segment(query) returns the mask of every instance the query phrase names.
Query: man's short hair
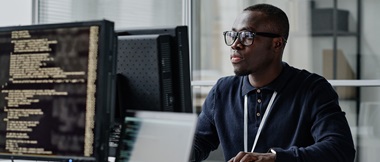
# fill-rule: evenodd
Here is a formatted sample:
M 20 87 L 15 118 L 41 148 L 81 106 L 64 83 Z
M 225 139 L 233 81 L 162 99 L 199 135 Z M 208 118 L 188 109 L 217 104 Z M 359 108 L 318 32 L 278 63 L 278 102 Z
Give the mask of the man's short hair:
M 289 21 L 287 16 L 285 12 L 279 8 L 269 4 L 257 4 L 248 7 L 243 10 L 244 11 L 257 11 L 262 13 L 266 15 L 271 25 L 270 27 L 276 32 L 281 35 L 287 40 L 289 35 Z

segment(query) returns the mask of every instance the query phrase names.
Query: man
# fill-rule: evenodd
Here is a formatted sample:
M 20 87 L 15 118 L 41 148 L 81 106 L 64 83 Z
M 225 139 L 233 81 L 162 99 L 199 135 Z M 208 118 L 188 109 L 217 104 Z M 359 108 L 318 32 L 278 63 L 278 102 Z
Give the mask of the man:
M 216 149 L 221 144 L 226 161 L 233 162 L 246 162 L 250 161 L 271 162 L 349 162 L 354 160 L 355 152 L 351 132 L 346 118 L 339 105 L 337 94 L 327 80 L 316 74 L 294 68 L 281 60 L 289 32 L 289 23 L 286 14 L 280 9 L 274 6 L 266 4 L 258 4 L 247 8 L 236 18 L 231 31 L 224 32 L 225 42 L 231 49 L 230 59 L 236 75 L 221 78 L 212 89 L 206 99 L 199 117 L 194 142 L 194 161 L 200 161 L 206 159 L 210 152 Z

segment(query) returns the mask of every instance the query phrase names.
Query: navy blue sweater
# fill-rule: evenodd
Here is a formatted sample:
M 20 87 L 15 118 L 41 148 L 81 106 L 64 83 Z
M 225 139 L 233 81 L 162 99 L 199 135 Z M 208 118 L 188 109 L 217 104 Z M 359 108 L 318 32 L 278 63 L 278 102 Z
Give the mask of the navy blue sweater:
M 195 161 L 200 161 L 206 159 L 211 151 L 215 150 L 221 144 L 226 161 L 232 158 L 240 151 L 244 151 L 244 116 L 243 106 L 244 96 L 247 95 L 249 101 L 248 110 L 249 114 L 248 137 L 248 150 L 250 151 L 265 109 L 274 91 L 278 93 L 261 133 L 254 151 L 257 152 L 266 152 L 272 147 L 277 153 L 276 162 L 350 162 L 354 161 L 355 151 L 351 133 L 345 114 L 341 109 L 338 102 L 338 96 L 328 81 L 319 75 L 310 73 L 305 70 L 299 70 L 284 63 L 284 67 L 280 75 L 272 82 L 266 86 L 258 89 L 250 85 L 247 76 L 232 76 L 221 78 L 211 90 L 208 95 L 205 101 L 198 119 L 198 123 L 193 146 L 194 151 Z

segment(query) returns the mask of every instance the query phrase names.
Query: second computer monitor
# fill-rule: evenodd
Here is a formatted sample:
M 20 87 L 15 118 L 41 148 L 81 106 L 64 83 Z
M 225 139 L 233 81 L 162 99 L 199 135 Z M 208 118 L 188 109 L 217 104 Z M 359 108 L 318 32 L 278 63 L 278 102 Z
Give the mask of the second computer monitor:
M 152 57 L 162 57 L 155 61 L 157 61 L 154 66 L 156 66 L 160 72 L 150 70 L 147 66 L 143 66 L 139 69 L 135 69 L 143 76 L 140 77 L 155 76 L 158 81 L 161 85 L 155 88 L 160 88 L 160 99 L 161 105 L 156 104 L 155 107 L 151 107 L 147 102 L 151 102 L 155 100 L 146 100 L 148 96 L 143 97 L 145 102 L 139 101 L 138 102 L 136 107 L 129 107 L 129 109 L 152 110 L 163 111 L 186 112 L 190 113 L 193 112 L 191 96 L 190 74 L 189 51 L 188 29 L 187 26 L 176 26 L 172 27 L 144 28 L 140 28 L 120 29 L 115 31 L 119 39 L 117 73 L 121 74 L 125 73 L 125 67 L 137 68 L 136 66 L 126 65 L 124 61 L 120 60 L 120 57 L 126 56 L 126 51 L 122 49 L 120 41 L 122 37 L 126 41 L 125 39 L 130 39 L 129 42 L 131 42 L 132 36 L 148 38 L 152 40 L 152 36 L 157 35 L 166 39 L 155 39 L 156 44 L 153 43 L 149 48 L 141 49 L 146 52 L 152 50 L 161 52 L 161 53 L 152 54 Z M 137 79 L 131 77 L 139 77 L 135 72 L 134 76 L 132 74 L 128 75 L 122 75 L 120 80 L 123 80 L 130 83 Z M 149 79 L 141 82 L 134 82 L 142 87 L 142 91 L 149 88 L 146 87 L 148 82 L 152 82 Z M 137 60 L 140 54 L 135 53 L 133 57 L 130 53 L 128 57 L 132 57 L 132 60 Z M 127 103 L 130 102 L 135 102 L 138 100 L 129 100 L 127 97 L 125 100 L 119 99 L 119 101 Z M 135 50 L 140 44 L 136 44 L 126 47 Z M 134 62 L 137 63 L 146 64 L 148 60 L 146 59 L 141 59 L 140 62 Z M 132 86 L 125 86 L 124 88 L 130 91 L 130 87 L 136 89 L 136 85 Z M 167 58 L 163 56 L 163 52 L 169 54 Z M 166 46 L 169 48 L 160 47 L 158 46 Z M 166 51 L 159 51 L 160 48 Z M 154 88 L 149 90 L 154 91 Z M 148 104 L 148 107 L 143 106 Z

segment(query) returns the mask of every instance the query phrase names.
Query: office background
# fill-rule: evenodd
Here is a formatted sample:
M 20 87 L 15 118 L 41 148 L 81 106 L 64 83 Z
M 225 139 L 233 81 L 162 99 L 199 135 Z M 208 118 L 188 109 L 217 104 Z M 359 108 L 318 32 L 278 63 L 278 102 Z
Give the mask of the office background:
M 325 76 L 335 86 L 340 96 L 340 102 L 342 109 L 346 112 L 354 137 L 358 152 L 356 161 L 365 162 L 370 162 L 380 158 L 380 97 L 380 49 L 378 37 L 380 37 L 380 23 L 376 17 L 380 2 L 376 0 L 233 0 L 120 0 L 53 0 L 7 0 L 0 3 L 0 26 L 27 25 L 33 24 L 67 22 L 88 20 L 107 19 L 115 22 L 116 29 L 131 27 L 151 27 L 185 25 L 189 26 L 190 39 L 191 71 L 194 112 L 199 112 L 204 99 L 211 87 L 220 76 L 233 75 L 232 67 L 229 61 L 229 48 L 223 42 L 222 31 L 230 30 L 236 16 L 247 6 L 261 2 L 273 4 L 283 9 L 288 15 L 290 22 L 290 35 L 283 59 L 291 65 Z M 214 152 L 208 161 L 222 161 L 221 151 Z

